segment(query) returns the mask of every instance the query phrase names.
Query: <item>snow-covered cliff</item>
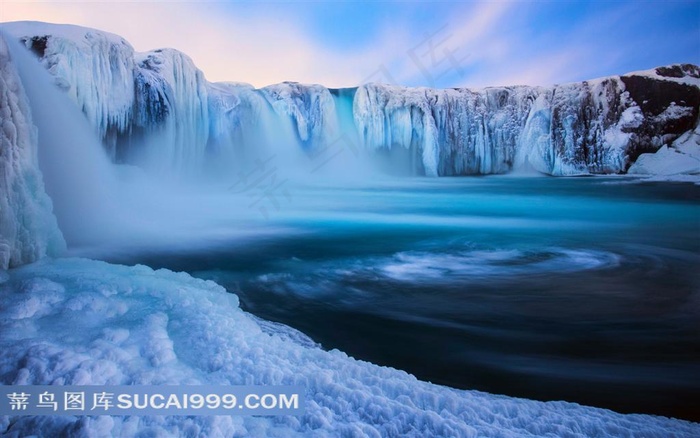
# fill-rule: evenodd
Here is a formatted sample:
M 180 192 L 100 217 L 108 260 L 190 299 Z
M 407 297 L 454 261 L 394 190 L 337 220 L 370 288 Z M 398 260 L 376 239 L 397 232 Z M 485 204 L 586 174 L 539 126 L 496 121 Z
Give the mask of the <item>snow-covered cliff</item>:
M 133 48 L 122 38 L 105 32 L 89 31 L 81 27 L 66 25 L 49 25 L 45 23 L 29 22 L 4 24 L 3 28 L 11 35 L 24 34 L 31 35 L 27 41 L 33 52 L 40 57 L 42 63 L 55 78 L 56 85 L 67 93 L 83 111 L 97 131 L 112 147 L 116 133 L 128 131 L 135 119 L 133 112 L 136 85 L 134 73 L 136 60 Z
M 504 173 L 527 165 L 543 173 L 557 175 L 624 173 L 640 153 L 655 150 L 693 127 L 698 117 L 700 72 L 697 67 L 687 65 L 673 70 L 678 77 L 664 76 L 665 69 L 551 87 L 511 87 L 491 88 L 475 91 L 467 89 L 417 89 L 371 84 L 360 87 L 354 101 L 355 119 L 366 148 L 408 148 L 421 156 L 425 173 L 429 175 L 455 175 Z
M 409 88 L 369 83 L 342 95 L 319 85 L 284 83 L 257 90 L 242 84 L 210 84 L 187 56 L 170 48 L 139 54 L 120 37 L 91 29 L 41 23 L 8 23 L 3 26 L 41 58 L 43 64 L 88 116 L 114 160 L 181 172 L 200 172 L 206 162 L 235 162 L 257 147 L 270 130 L 281 134 L 262 142 L 280 149 L 298 148 L 308 153 L 334 142 L 345 135 L 357 140 L 363 148 L 385 157 L 402 156 L 395 166 L 409 166 L 409 172 L 434 176 L 505 173 L 522 168 L 532 168 L 545 174 L 564 175 L 625 173 L 641 154 L 655 152 L 696 126 L 700 101 L 700 68 L 690 65 L 677 65 L 615 77 L 549 87 L 501 87 L 478 90 Z M 339 110 L 346 97 L 352 97 L 352 112 Z
M 44 189 L 43 179 L 38 167 L 37 148 L 37 131 L 32 121 L 31 113 L 22 82 L 14 65 L 4 35 L 0 32 L 0 270 L 35 261 L 47 254 L 56 253 L 62 250 L 65 244 L 52 211 L 52 204 Z

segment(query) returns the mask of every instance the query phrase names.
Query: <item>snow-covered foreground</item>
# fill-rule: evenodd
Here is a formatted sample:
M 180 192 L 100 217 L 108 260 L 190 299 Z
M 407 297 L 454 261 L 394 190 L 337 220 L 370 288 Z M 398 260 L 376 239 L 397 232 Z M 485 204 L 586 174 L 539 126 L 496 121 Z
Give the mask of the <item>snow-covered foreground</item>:
M 0 274 L 0 384 L 218 384 L 303 385 L 306 389 L 306 415 L 299 417 L 0 417 L 0 432 L 5 436 L 294 436 L 446 436 L 450 437 L 493 436 L 591 436 L 700 437 L 700 424 L 644 415 L 620 415 L 610 411 L 563 402 L 539 402 L 447 388 L 420 381 L 404 372 L 352 359 L 339 351 L 325 352 L 303 335 L 283 326 L 259 320 L 238 308 L 238 298 L 215 283 L 164 270 L 154 271 L 144 266 L 126 267 L 82 259 L 45 260 Z

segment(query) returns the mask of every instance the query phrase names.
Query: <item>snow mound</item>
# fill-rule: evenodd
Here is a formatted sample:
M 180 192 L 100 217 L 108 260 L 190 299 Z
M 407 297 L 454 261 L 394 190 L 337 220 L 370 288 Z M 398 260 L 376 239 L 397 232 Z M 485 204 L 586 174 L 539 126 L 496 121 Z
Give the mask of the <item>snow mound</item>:
M 674 65 L 659 67 L 654 69 L 632 72 L 627 74 L 627 76 L 641 76 L 657 80 L 674 82 L 687 85 L 700 86 L 700 67 L 690 64 L 676 64 Z
M 628 171 L 629 174 L 652 175 L 662 176 L 685 175 L 700 175 L 700 125 L 693 130 L 686 133 L 680 137 L 669 146 L 664 146 L 656 152 L 652 154 L 642 154 Z
M 533 436 L 606 437 L 610 436 L 679 437 L 700 436 L 700 424 L 646 415 L 620 415 L 610 411 L 561 402 L 546 403 L 447 388 L 420 381 L 404 372 L 352 359 L 339 351 L 325 352 L 299 333 L 280 325 L 265 326 L 238 307 L 238 298 L 213 282 L 195 279 L 186 274 L 140 267 L 127 267 L 80 259 L 45 260 L 11 271 L 0 287 L 0 383 L 6 384 L 129 384 L 301 385 L 306 388 L 306 413 L 302 416 L 260 417 L 21 417 L 0 417 L 0 432 L 5 436 L 133 436 L 138 433 L 150 436 L 389 436 L 522 437 Z

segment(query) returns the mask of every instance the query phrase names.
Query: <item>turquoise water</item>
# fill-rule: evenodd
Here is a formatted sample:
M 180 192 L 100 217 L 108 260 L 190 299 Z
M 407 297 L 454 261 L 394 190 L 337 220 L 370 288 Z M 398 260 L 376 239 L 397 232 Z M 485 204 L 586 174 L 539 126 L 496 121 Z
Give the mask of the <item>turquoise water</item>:
M 294 187 L 288 199 L 255 226 L 276 230 L 241 242 L 222 240 L 213 245 L 185 250 L 138 252 L 111 257 L 111 261 L 138 263 L 187 271 L 199 277 L 215 280 L 240 297 L 242 307 L 253 314 L 298 328 L 327 349 L 337 348 L 357 358 L 406 370 L 421 379 L 451 386 L 544 400 L 568 400 L 625 412 L 642 412 L 699 420 L 700 368 L 700 186 L 669 183 L 634 183 L 619 178 L 546 178 L 484 177 L 478 178 L 403 179 L 340 187 Z

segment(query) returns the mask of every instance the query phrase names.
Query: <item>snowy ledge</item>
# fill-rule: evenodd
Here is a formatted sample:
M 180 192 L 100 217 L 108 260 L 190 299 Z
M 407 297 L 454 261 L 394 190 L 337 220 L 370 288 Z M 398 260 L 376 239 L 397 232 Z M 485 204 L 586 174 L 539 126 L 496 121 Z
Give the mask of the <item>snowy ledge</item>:
M 700 424 L 646 415 L 621 415 L 610 411 L 563 402 L 546 403 L 449 388 L 419 381 L 405 372 L 352 359 L 339 351 L 323 351 L 294 330 L 277 326 L 272 330 L 238 307 L 238 298 L 213 282 L 195 279 L 186 274 L 140 267 L 126 267 L 82 259 L 46 260 L 0 274 L 0 378 L 2 384 L 215 384 L 300 385 L 306 388 L 307 411 L 302 417 L 0 417 L 0 432 L 5 436 L 135 436 L 243 436 L 451 436 L 458 437 L 493 436 L 605 437 L 609 436 L 680 437 L 700 436 Z
M 628 175 L 641 176 L 647 176 L 646 181 L 661 181 L 692 182 L 700 185 L 700 124 L 692 131 L 688 131 L 670 145 L 665 145 L 653 154 L 642 154 L 628 171 Z

